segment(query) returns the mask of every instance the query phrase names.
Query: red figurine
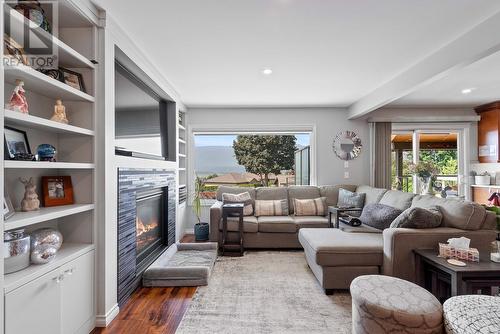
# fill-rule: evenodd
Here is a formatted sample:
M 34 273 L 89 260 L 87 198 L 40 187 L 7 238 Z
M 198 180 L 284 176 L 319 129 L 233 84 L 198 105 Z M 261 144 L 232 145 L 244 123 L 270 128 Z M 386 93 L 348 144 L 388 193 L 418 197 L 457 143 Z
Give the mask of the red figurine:
M 16 82 L 16 87 L 15 87 L 9 102 L 6 107 L 6 108 L 11 110 L 16 111 L 27 114 L 29 113 L 28 108 L 28 103 L 25 95 L 25 91 L 23 87 L 25 83 L 21 80 L 17 79 Z

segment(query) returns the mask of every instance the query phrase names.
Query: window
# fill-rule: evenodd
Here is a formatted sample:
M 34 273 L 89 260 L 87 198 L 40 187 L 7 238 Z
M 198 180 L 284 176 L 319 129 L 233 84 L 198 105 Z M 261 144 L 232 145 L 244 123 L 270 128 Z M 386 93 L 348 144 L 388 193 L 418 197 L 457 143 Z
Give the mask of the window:
M 310 142 L 310 133 L 258 134 L 220 134 L 194 133 L 194 175 L 204 180 L 203 195 L 204 199 L 215 199 L 217 188 L 222 185 L 246 187 L 271 186 L 286 186 L 296 184 L 310 184 L 310 164 L 309 160 Z M 300 171 L 300 181 L 297 177 L 296 171 Z

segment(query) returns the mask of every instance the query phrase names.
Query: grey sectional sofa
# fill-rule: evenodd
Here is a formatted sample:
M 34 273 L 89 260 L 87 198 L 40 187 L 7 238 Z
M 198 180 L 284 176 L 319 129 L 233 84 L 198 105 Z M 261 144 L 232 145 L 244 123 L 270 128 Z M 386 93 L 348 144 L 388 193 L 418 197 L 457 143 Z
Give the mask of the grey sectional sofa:
M 439 242 L 446 242 L 449 238 L 464 236 L 472 239 L 471 246 L 478 248 L 482 256 L 486 256 L 490 244 L 496 237 L 496 216 L 476 203 L 452 199 L 442 199 L 430 196 L 423 196 L 397 191 L 375 188 L 368 186 L 339 185 L 335 186 L 291 186 L 287 188 L 240 188 L 220 187 L 217 193 L 217 201 L 210 210 L 210 241 L 220 241 L 222 196 L 224 192 L 238 193 L 249 191 L 252 199 L 289 199 L 289 216 L 265 217 L 244 217 L 244 244 L 246 248 L 304 248 L 306 259 L 313 273 L 327 293 L 335 289 L 348 289 L 352 280 L 359 275 L 374 274 L 383 274 L 398 277 L 411 281 L 415 281 L 415 266 L 413 249 L 422 248 L 437 248 Z M 298 217 L 293 215 L 293 199 L 326 197 L 328 205 L 337 205 L 339 188 L 366 194 L 365 205 L 372 203 L 380 203 L 404 210 L 412 206 L 422 207 L 439 206 L 444 218 L 441 227 L 428 229 L 389 228 L 381 231 L 368 226 L 352 227 L 341 223 L 338 229 L 330 228 L 327 217 L 318 216 Z M 231 217 L 228 226 L 229 231 L 237 231 L 237 220 Z M 236 232 L 229 232 L 228 238 L 236 237 Z

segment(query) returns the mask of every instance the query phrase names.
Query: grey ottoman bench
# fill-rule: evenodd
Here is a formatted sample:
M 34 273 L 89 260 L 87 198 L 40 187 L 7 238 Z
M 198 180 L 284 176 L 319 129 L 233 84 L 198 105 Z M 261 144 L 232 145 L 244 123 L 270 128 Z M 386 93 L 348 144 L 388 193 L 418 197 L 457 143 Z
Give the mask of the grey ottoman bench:
M 151 265 L 143 274 L 143 286 L 148 287 L 194 286 L 198 286 L 207 285 L 210 274 L 217 257 L 217 243 L 178 243 L 173 245 L 156 260 Z
M 483 295 L 464 295 L 452 297 L 443 303 L 445 329 L 447 334 L 471 334 L 475 333 L 488 334 L 496 334 L 500 333 L 500 297 Z

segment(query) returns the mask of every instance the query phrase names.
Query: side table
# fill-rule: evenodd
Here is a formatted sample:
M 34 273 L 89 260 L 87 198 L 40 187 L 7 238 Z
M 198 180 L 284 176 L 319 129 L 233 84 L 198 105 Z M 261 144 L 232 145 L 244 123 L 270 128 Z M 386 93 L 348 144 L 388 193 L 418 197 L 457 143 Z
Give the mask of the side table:
M 222 207 L 222 238 L 221 253 L 222 255 L 243 256 L 244 249 L 243 244 L 243 215 L 244 203 L 235 203 L 233 204 L 224 204 Z M 228 229 L 228 216 L 238 216 L 238 230 L 237 230 L 239 242 L 229 242 L 227 237 Z
M 421 250 L 416 249 L 414 252 L 416 256 L 416 283 L 430 291 L 442 302 L 448 298 L 459 295 L 476 294 L 478 290 L 483 294 L 492 294 L 492 287 L 500 287 L 500 264 L 493 262 L 488 259 L 481 260 L 480 262 L 466 262 L 466 266 L 462 267 L 449 264 L 446 259 L 437 256 L 438 251 L 429 249 Z
M 329 217 L 329 221 L 328 219 L 329 226 L 335 228 L 339 228 L 339 220 L 341 216 L 347 212 L 362 212 L 363 208 L 341 208 L 334 206 L 330 206 L 328 207 Z M 333 215 L 335 219 L 332 226 L 332 215 Z

